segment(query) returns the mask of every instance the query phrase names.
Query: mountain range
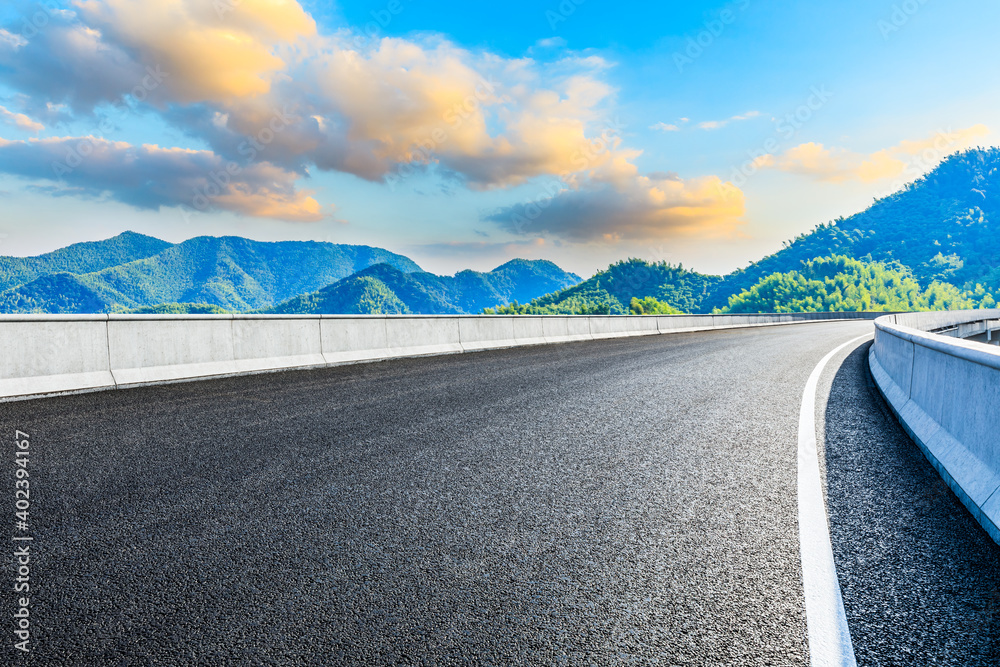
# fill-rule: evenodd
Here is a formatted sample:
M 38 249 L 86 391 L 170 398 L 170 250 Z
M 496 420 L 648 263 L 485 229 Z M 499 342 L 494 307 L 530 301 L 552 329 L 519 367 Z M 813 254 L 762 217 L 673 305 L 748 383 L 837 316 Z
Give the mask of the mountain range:
M 578 283 L 580 278 L 545 260 L 513 260 L 490 272 L 463 271 L 452 277 L 429 274 L 407 257 L 378 248 L 315 242 L 263 242 L 237 237 L 196 237 L 175 245 L 130 231 L 104 241 L 75 244 L 35 258 L 0 257 L 0 313 L 194 312 L 229 311 L 241 312 L 444 313 L 478 312 L 487 307 L 515 299 L 525 300 Z
M 528 300 L 537 295 L 559 290 L 580 282 L 580 277 L 564 271 L 550 261 L 514 259 L 487 273 L 465 270 L 452 277 L 422 272 L 404 272 L 387 264 L 374 265 L 314 293 L 296 297 L 265 312 L 274 313 L 328 313 L 447 314 L 476 313 L 493 306 L 519 300 Z
M 928 174 L 858 213 L 822 224 L 786 243 L 782 249 L 726 276 L 706 275 L 674 265 L 630 259 L 617 262 L 584 281 L 545 260 L 513 260 L 489 272 L 463 271 L 449 277 L 427 273 L 407 257 L 374 247 L 298 241 L 267 243 L 236 237 L 200 237 L 174 244 L 130 231 L 104 241 L 75 244 L 38 257 L 0 257 L 0 312 L 92 313 L 103 312 L 431 313 L 508 312 L 512 313 L 671 312 L 674 308 L 686 312 L 825 309 L 936 309 L 991 305 L 1000 299 L 1000 148 L 979 148 L 951 155 Z

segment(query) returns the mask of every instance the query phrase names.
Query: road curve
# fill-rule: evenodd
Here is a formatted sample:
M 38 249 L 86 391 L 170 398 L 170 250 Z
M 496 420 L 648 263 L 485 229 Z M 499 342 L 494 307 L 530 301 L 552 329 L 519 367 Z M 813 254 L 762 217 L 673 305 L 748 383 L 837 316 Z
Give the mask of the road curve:
M 872 330 L 871 322 L 848 322 L 587 342 L 265 375 L 0 405 L 0 426 L 11 443 L 16 428 L 31 435 L 32 652 L 16 659 L 23 664 L 548 664 L 805 665 L 809 662 L 798 538 L 796 495 L 797 428 L 802 390 L 816 363 L 835 346 Z M 1000 552 L 947 491 L 926 492 L 936 479 L 866 382 L 863 341 L 834 358 L 821 380 L 817 409 L 834 553 L 858 664 L 996 664 L 996 621 L 1000 619 Z M 14 486 L 12 452 L 3 467 L 6 490 Z M 920 511 L 906 509 L 912 494 L 919 496 Z M 950 647 L 922 660 L 941 641 Z

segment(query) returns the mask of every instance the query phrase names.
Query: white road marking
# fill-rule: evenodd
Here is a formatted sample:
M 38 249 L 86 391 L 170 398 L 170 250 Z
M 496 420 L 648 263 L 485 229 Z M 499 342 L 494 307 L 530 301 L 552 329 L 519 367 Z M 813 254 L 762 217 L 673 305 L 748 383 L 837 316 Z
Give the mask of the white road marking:
M 808 633 L 810 660 L 811 667 L 857 667 L 834 561 L 818 460 L 815 416 L 817 388 L 820 377 L 828 362 L 843 349 L 873 334 L 867 334 L 848 341 L 829 352 L 814 369 L 808 379 L 802 397 L 798 437 L 798 508 L 800 549 Z

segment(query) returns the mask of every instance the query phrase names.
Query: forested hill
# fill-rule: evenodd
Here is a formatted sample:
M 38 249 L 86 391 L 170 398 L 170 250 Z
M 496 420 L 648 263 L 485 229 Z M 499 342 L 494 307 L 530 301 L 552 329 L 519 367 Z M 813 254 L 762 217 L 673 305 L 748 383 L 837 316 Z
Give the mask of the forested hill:
M 171 247 L 156 256 L 80 276 L 80 280 L 116 307 L 134 308 L 164 303 L 188 302 L 216 305 L 228 310 L 242 311 L 266 308 L 300 294 L 316 290 L 374 264 L 388 263 L 403 271 L 419 271 L 420 267 L 407 257 L 378 248 L 306 241 L 262 242 L 239 237 L 197 237 Z
M 516 259 L 489 272 L 463 271 L 453 276 L 441 276 L 424 272 L 405 273 L 387 264 L 375 265 L 315 292 L 298 296 L 267 311 L 273 313 L 328 313 L 443 314 L 476 313 L 489 306 L 561 289 L 579 282 L 579 277 L 564 271 L 550 261 Z
M 101 241 L 78 243 L 44 254 L 32 257 L 20 257 L 0 256 L 0 292 L 31 282 L 43 276 L 60 273 L 81 274 L 99 271 L 109 267 L 151 257 L 171 247 L 171 243 L 133 232 L 128 231 L 114 237 Z
M 698 312 L 705 297 L 713 287 L 722 281 L 721 277 L 701 274 L 664 262 L 652 263 L 639 259 L 633 258 L 617 262 L 587 280 L 569 288 L 537 298 L 525 304 L 516 304 L 492 309 L 488 312 L 531 314 L 594 313 L 624 314 L 633 311 L 632 299 L 642 301 L 647 298 L 668 304 L 671 308 L 653 306 L 656 311 L 669 312 L 675 308 L 684 312 Z
M 129 232 L 106 241 L 74 245 L 36 258 L 0 257 L 0 275 L 6 288 L 0 292 L 0 312 L 83 313 L 118 311 L 176 303 L 207 304 L 235 312 L 267 308 L 302 293 L 311 292 L 374 264 L 387 263 L 405 272 L 421 271 L 419 266 L 407 257 L 379 248 L 308 241 L 262 242 L 239 237 L 198 237 L 176 244 Z
M 750 288 L 731 298 L 725 312 L 738 313 L 783 312 L 903 311 L 926 310 L 949 310 L 996 306 L 993 297 L 980 288 L 971 292 L 964 292 L 947 283 L 935 282 L 923 289 L 904 267 L 876 262 L 864 262 L 841 255 L 807 261 L 797 270 L 769 275 Z
M 993 292 L 1000 290 L 1000 148 L 970 150 L 950 156 L 931 172 L 890 196 L 879 200 L 863 212 L 819 226 L 810 233 L 801 235 L 780 251 L 728 276 L 714 287 L 701 305 L 703 311 L 725 307 L 731 296 L 749 288 L 770 274 L 801 269 L 804 262 L 820 257 L 837 255 L 880 262 L 897 262 L 908 268 L 919 284 L 926 286 L 937 280 L 970 291 L 978 284 Z

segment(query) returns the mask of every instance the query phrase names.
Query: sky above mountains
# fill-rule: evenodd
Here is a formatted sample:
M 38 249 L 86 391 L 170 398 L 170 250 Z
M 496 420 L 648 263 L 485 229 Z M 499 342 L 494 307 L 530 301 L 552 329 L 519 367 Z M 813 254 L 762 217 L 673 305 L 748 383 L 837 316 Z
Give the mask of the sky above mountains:
M 992 33 L 1000 22 L 1000 5 L 984 0 L 811 3 L 751 0 L 652 3 L 596 0 L 489 3 L 388 0 L 336 3 L 283 0 L 83 0 L 78 2 L 4 3 L 0 17 L 0 254 L 34 254 L 130 229 L 176 242 L 194 236 L 235 234 L 263 240 L 307 239 L 375 245 L 410 256 L 429 270 L 489 269 L 513 257 L 546 258 L 585 276 L 626 255 L 676 262 L 707 272 L 727 272 L 780 247 L 781 241 L 838 216 L 855 212 L 929 170 L 956 149 L 996 143 L 1000 95 L 994 83 L 1000 52 Z

